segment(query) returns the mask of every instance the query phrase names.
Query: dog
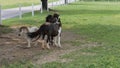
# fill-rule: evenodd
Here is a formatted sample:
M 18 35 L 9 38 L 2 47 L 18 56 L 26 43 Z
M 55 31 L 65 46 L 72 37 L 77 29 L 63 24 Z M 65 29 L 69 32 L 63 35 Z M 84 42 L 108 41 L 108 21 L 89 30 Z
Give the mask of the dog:
M 39 40 L 35 41 L 35 39 L 34 41 L 35 37 L 33 38 L 30 38 L 28 35 L 29 32 L 34 32 L 38 30 L 40 28 L 33 26 L 35 27 L 29 27 L 23 26 L 19 28 L 19 31 L 18 36 L 19 36 L 27 40 L 28 46 L 27 45 L 28 48 L 31 47 L 31 43 L 34 42 L 35 42 L 35 45 L 37 45 L 37 43 L 42 42 L 42 47 L 44 50 L 45 46 L 44 47 L 45 43 L 43 40 Z
M 61 16 L 57 13 L 54 13 L 53 15 L 54 19 L 56 19 L 54 23 L 54 24 L 58 25 L 58 31 L 57 29 L 58 33 L 57 36 L 54 37 L 53 41 L 55 45 L 61 48 L 61 37 L 62 29 L 62 25 L 61 20 L 59 16 Z
M 40 28 L 36 31 L 35 32 L 31 32 L 29 33 L 29 37 L 34 38 L 34 37 L 37 37 L 37 36 L 42 37 L 42 40 L 45 40 L 45 36 L 47 36 L 47 40 L 46 39 L 47 47 L 48 49 L 50 49 L 50 46 L 49 46 L 51 43 L 52 45 L 55 43 L 55 45 L 61 48 L 61 44 L 60 44 L 60 36 L 61 36 L 61 31 L 62 31 L 62 28 L 61 28 L 62 27 L 61 21 L 60 21 L 59 14 L 56 13 L 52 15 L 49 15 L 46 17 L 46 23 L 45 23 L 41 25 Z M 57 44 L 57 38 L 58 38 L 58 44 Z M 54 38 L 56 39 L 54 40 Z M 55 38 L 56 37 L 56 38 Z

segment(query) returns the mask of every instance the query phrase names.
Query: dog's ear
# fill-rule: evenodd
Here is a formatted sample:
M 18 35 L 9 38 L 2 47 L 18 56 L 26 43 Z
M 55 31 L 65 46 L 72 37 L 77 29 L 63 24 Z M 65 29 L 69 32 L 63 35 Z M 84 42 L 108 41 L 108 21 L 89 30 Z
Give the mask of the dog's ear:
M 59 12 L 54 12 L 54 14 L 58 14 L 59 16 Z
M 48 15 L 46 18 L 46 22 L 50 22 L 50 20 L 51 20 L 53 16 L 52 15 Z
M 60 15 L 57 13 L 55 13 L 54 12 L 53 17 L 59 18 Z

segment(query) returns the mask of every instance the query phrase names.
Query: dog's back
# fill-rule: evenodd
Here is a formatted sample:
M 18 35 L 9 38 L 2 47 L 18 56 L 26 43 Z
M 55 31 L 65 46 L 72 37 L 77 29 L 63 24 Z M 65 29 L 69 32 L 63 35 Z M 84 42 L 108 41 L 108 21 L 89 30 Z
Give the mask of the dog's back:
M 34 26 L 34 27 L 27 28 L 29 29 L 29 32 L 34 32 L 38 30 L 39 28 Z

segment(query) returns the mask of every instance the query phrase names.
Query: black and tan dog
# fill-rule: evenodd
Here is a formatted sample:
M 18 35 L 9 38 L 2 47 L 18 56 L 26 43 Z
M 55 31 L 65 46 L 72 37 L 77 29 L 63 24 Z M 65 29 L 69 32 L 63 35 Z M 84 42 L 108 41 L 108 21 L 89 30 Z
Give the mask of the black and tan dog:
M 36 37 L 37 36 L 42 37 L 43 41 L 45 38 L 45 34 L 47 37 L 47 41 L 46 39 L 47 47 L 48 48 L 50 49 L 50 46 L 49 45 L 54 43 L 56 46 L 61 47 L 60 41 L 60 37 L 62 28 L 61 29 L 62 25 L 59 17 L 59 14 L 56 13 L 52 15 L 48 15 L 46 18 L 46 22 L 40 26 L 40 28 L 35 32 L 30 32 L 28 36 L 32 38 Z M 58 40 L 58 44 L 57 42 Z M 55 38 L 55 39 L 54 40 L 54 38 Z

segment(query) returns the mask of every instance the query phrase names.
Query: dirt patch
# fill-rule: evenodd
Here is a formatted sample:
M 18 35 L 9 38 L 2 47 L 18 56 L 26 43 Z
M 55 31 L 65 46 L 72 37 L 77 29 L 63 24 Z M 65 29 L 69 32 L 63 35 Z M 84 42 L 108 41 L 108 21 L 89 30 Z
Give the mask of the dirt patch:
M 77 35 L 72 32 L 68 31 L 64 31 L 62 34 L 62 38 L 61 36 L 62 40 L 61 38 L 62 44 L 62 49 L 56 49 L 56 48 L 52 50 L 53 51 L 47 54 L 41 55 L 43 56 L 34 57 L 35 60 L 37 60 L 33 62 L 33 63 L 41 65 L 42 64 L 46 63 L 47 62 L 57 61 L 64 62 L 68 62 L 73 60 L 69 59 L 61 59 L 60 56 L 64 55 L 77 50 L 78 49 L 80 49 L 79 46 L 72 46 L 72 44 L 64 41 L 74 41 L 78 39 L 79 37 L 79 35 Z
M 74 46 L 70 43 L 65 41 L 82 41 L 85 39 L 83 38 L 78 35 L 77 35 L 70 31 L 63 31 L 62 34 L 61 40 L 62 48 L 59 48 L 51 46 L 51 49 L 49 50 L 42 50 L 41 46 L 40 45 L 42 44 L 40 44 L 36 46 L 32 46 L 31 48 L 27 49 L 23 48 L 23 47 L 26 47 L 27 45 L 27 44 L 26 40 L 23 39 L 17 36 L 17 33 L 15 29 L 13 32 L 12 30 L 12 32 L 8 34 L 4 34 L 0 35 L 0 65 L 2 65 L 8 63 L 8 64 L 11 63 L 17 62 L 23 60 L 31 60 L 34 62 L 32 63 L 38 64 L 42 64 L 48 62 L 56 61 L 65 62 L 72 61 L 69 59 L 60 59 L 60 55 L 61 56 L 65 54 L 69 53 L 73 51 L 77 51 L 75 50 L 82 48 L 79 46 Z M 21 49 L 21 47 L 17 47 L 19 46 L 23 46 L 22 47 Z
M 22 39 L 23 38 L 18 37 L 16 30 L 13 31 L 13 32 L 6 34 L 1 34 L 0 37 L 0 65 L 3 65 L 5 63 L 10 63 L 23 60 L 29 60 L 30 59 L 35 55 L 40 52 L 41 52 L 42 48 L 41 50 L 41 46 L 39 46 L 40 45 L 42 44 L 39 44 L 38 46 L 32 46 L 32 47 L 28 49 L 26 49 L 22 48 L 27 46 L 27 44 L 26 40 Z M 23 47 L 18 47 L 18 46 L 22 46 Z
M 69 31 L 63 31 L 62 36 L 62 40 L 61 38 L 62 44 L 62 49 L 55 47 L 51 47 L 51 49 L 49 50 L 42 50 L 40 44 L 37 46 L 32 46 L 31 48 L 27 49 L 25 49 L 17 46 L 19 46 L 26 47 L 27 45 L 27 44 L 26 40 L 22 39 L 23 38 L 18 37 L 16 30 L 14 30 L 10 33 L 6 34 L 1 34 L 0 37 L 0 65 L 2 65 L 6 63 L 10 63 L 23 60 L 30 60 L 43 59 L 36 62 L 38 63 L 42 61 L 42 63 L 48 62 L 49 61 L 53 61 L 57 60 L 59 56 L 63 54 L 68 53 L 76 49 L 76 47 L 74 47 L 67 43 L 68 44 L 64 43 L 64 41 L 68 41 L 75 40 L 76 39 L 76 35 L 73 33 Z M 56 59 L 49 59 L 53 57 Z M 41 58 L 37 58 L 38 55 Z
M 70 31 L 64 31 L 62 35 L 62 44 L 63 48 L 61 49 L 54 49 L 51 53 L 45 54 L 41 56 L 38 56 L 37 58 L 37 56 L 33 58 L 37 61 L 32 62 L 39 65 L 49 62 L 57 61 L 62 62 L 67 62 L 72 61 L 72 59 L 62 58 L 60 57 L 66 54 L 70 54 L 72 52 L 79 50 L 83 48 L 89 48 L 98 46 L 97 42 L 90 43 L 92 42 L 85 43 L 85 38 L 84 37 L 80 37 L 80 35 L 78 35 Z M 77 45 L 72 45 L 74 44 L 68 41 L 75 41 L 83 43 L 82 44 L 81 46 L 81 44 Z M 87 55 L 96 55 L 92 53 L 87 53 L 84 52 L 80 54 Z M 66 41 L 68 42 L 65 42 Z

